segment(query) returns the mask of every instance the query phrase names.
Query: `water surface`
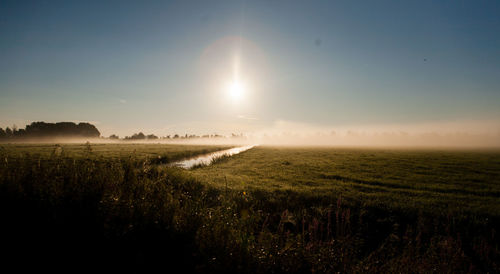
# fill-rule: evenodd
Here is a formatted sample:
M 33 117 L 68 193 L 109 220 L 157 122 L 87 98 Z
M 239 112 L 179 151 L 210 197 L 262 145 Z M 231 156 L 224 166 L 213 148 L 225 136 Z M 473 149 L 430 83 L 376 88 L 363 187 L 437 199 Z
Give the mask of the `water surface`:
M 177 166 L 182 168 L 189 169 L 195 166 L 200 165 L 210 165 L 214 159 L 225 156 L 231 156 L 243 152 L 252 148 L 257 145 L 249 145 L 247 146 L 237 147 L 225 150 L 218 151 L 211 153 L 202 155 L 187 159 L 175 162 L 170 165 Z

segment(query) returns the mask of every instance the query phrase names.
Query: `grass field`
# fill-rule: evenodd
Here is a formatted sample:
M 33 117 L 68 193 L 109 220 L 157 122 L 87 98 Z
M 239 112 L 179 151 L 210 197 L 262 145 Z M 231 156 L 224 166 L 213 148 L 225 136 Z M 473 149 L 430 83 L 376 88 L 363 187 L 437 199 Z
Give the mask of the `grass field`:
M 76 159 L 83 158 L 122 159 L 126 159 L 132 157 L 139 160 L 154 159 L 160 159 L 160 162 L 169 162 L 229 148 L 230 146 L 185 145 L 151 144 L 129 143 L 73 144 L 66 144 L 0 144 L 0 153 L 13 157 L 25 157 L 47 159 L 56 156 L 64 158 L 72 158 Z
M 366 206 L 381 206 L 390 208 L 445 212 L 464 211 L 488 215 L 500 216 L 500 152 L 464 150 L 460 151 L 448 150 L 402 150 L 315 148 L 297 148 L 257 147 L 247 152 L 232 157 L 226 161 L 192 171 L 199 179 L 211 185 L 221 188 L 227 186 L 233 189 L 245 190 L 250 193 L 256 190 L 275 192 L 283 192 L 315 198 L 322 197 L 333 202 L 341 195 L 348 201 L 359 202 Z
M 339 272 L 391 272 L 416 273 L 499 272 L 500 250 L 497 232 L 500 227 L 500 151 L 411 150 L 257 147 L 237 155 L 219 159 L 211 165 L 185 170 L 160 164 L 226 147 L 115 144 L 91 145 L 19 145 L 0 145 L 0 215 L 2 219 L 1 236 L 5 253 L 1 258 L 21 269 L 30 266 L 65 269 L 77 265 L 94 269 L 100 264 L 112 270 L 145 272 L 159 268 L 166 271 L 180 268 L 184 272 L 268 273 Z

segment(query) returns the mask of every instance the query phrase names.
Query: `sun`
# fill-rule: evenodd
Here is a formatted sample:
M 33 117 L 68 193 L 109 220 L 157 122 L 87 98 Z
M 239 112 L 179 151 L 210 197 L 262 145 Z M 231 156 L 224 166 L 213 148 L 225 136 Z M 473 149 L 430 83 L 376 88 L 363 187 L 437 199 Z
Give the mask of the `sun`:
M 244 84 L 241 82 L 237 80 L 233 80 L 232 82 L 228 83 L 227 88 L 227 94 L 230 100 L 234 102 L 239 102 L 243 100 L 244 98 L 246 89 Z

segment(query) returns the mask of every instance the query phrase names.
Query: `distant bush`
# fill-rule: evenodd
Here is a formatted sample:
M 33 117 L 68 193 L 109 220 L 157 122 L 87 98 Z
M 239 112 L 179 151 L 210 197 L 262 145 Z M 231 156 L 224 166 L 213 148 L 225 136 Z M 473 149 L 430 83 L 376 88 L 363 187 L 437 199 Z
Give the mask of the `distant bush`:
M 152 134 L 148 135 L 145 137 L 149 140 L 154 140 L 159 139 L 156 135 Z
M 135 134 L 134 134 L 131 136 L 127 136 L 123 139 L 128 140 L 156 140 L 160 138 L 153 134 L 145 135 L 144 133 L 140 132 Z
M 134 134 L 131 136 L 127 136 L 123 139 L 128 140 L 142 140 L 146 139 L 146 135 L 145 137 L 144 133 L 140 132 L 135 134 Z

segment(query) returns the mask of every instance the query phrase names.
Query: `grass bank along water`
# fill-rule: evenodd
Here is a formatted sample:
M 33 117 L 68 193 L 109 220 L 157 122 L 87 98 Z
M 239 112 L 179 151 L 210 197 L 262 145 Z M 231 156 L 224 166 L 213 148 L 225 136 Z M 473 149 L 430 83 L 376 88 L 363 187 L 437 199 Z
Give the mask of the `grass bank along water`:
M 29 156 L 33 158 L 48 159 L 54 156 L 58 156 L 64 158 L 100 158 L 101 160 L 116 159 L 127 159 L 131 157 L 140 160 L 148 160 L 158 164 L 163 163 L 163 164 L 210 153 L 231 148 L 233 146 L 227 145 L 195 145 L 161 144 L 151 143 L 149 144 L 141 143 L 58 143 L 34 144 L 19 143 L 15 144 L 0 144 L 0 152 L 2 151 L 7 155 L 14 157 L 20 157 Z

